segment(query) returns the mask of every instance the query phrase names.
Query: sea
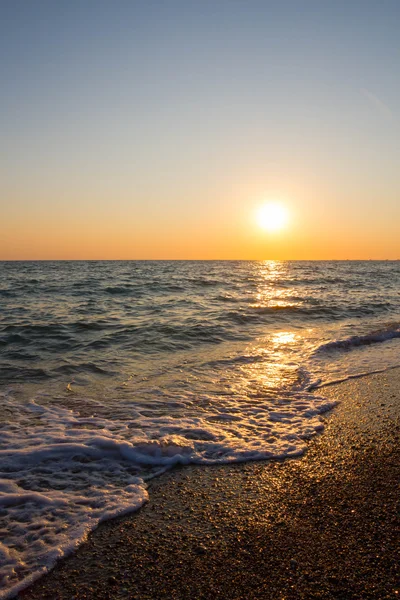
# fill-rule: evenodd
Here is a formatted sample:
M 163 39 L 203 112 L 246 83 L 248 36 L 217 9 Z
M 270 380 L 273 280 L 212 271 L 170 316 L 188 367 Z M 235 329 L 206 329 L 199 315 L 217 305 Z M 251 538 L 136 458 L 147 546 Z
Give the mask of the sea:
M 147 481 L 178 465 L 196 464 L 205 465 L 301 456 L 310 437 L 323 430 L 323 414 L 334 407 L 332 401 L 324 398 L 325 384 L 391 368 L 400 364 L 400 261 L 287 262 L 271 261 L 39 261 L 35 262 L 0 262 L 0 599 L 11 598 L 76 548 L 101 521 L 139 509 L 148 498 Z

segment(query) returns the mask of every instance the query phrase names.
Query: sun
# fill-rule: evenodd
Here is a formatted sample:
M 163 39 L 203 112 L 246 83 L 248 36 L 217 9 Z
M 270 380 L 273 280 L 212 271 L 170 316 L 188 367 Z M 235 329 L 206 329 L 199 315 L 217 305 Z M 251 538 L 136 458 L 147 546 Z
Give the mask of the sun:
M 256 210 L 256 220 L 259 227 L 270 232 L 275 232 L 279 231 L 285 227 L 288 221 L 288 212 L 285 206 L 277 202 L 270 202 L 263 205 Z

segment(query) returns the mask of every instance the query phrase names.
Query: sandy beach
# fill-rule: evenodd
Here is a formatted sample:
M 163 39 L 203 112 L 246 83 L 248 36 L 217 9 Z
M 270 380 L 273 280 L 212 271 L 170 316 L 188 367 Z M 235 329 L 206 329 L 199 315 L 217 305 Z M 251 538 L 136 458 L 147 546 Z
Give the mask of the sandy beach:
M 240 598 L 271 599 L 390 599 L 399 596 L 398 516 L 400 369 L 390 371 L 326 387 L 319 391 L 339 401 L 339 405 L 325 417 L 325 432 L 310 441 L 307 453 L 299 459 L 215 467 L 189 467 L 175 470 L 149 483 L 150 502 L 136 514 L 104 523 L 76 553 L 60 563 L 52 572 L 18 595 L 23 600 L 66 599 Z

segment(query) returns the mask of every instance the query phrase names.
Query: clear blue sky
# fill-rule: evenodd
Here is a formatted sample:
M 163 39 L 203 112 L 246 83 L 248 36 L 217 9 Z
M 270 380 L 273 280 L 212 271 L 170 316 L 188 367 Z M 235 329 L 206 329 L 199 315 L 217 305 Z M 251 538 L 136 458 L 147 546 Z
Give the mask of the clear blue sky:
M 2 1 L 0 17 L 0 204 L 0 258 L 270 258 L 400 258 L 400 4 L 399 0 L 193 1 Z M 271 239 L 257 230 L 250 217 L 256 205 L 271 198 L 287 204 L 292 220 L 287 233 Z

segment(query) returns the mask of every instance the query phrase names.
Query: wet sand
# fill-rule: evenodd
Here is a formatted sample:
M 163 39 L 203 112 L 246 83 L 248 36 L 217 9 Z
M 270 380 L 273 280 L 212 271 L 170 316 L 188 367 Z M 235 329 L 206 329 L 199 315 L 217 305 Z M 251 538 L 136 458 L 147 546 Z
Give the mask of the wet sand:
M 307 453 L 300 459 L 216 467 L 187 467 L 175 470 L 149 483 L 150 501 L 138 513 L 102 524 L 75 554 L 59 563 L 53 571 L 17 597 L 26 600 L 141 599 L 204 599 L 213 598 L 280 600 L 303 599 L 380 600 L 400 598 L 399 509 L 400 368 L 324 388 L 316 392 L 341 401 L 338 407 L 324 417 L 326 427 L 323 433 L 310 441 Z

